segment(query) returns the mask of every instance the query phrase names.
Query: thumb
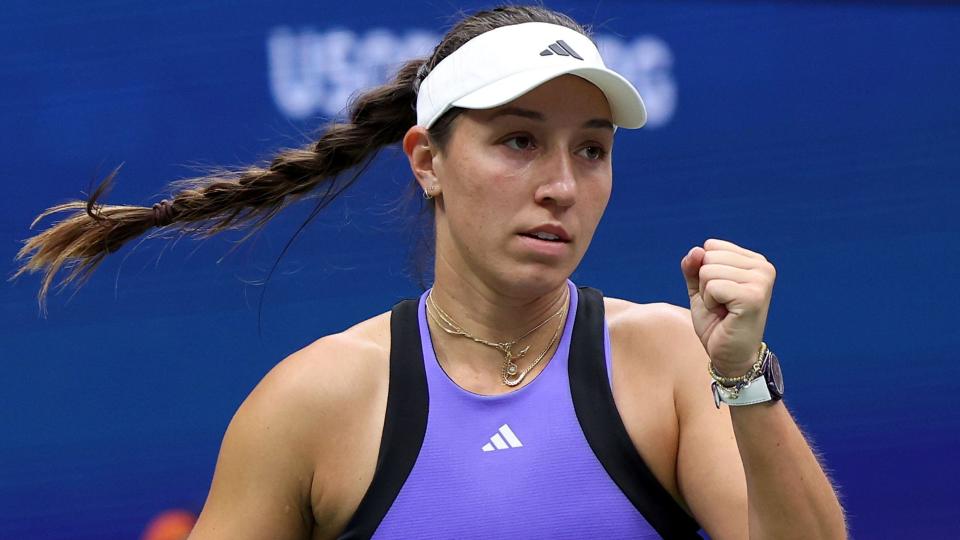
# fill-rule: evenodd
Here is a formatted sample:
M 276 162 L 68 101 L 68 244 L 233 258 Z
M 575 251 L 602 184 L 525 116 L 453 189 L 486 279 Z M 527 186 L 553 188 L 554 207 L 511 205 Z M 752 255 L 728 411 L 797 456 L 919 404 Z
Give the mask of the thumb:
M 702 248 L 695 246 L 681 259 L 681 267 L 687 287 L 688 295 L 691 298 L 700 293 L 700 286 L 699 271 L 702 265 L 705 253 Z

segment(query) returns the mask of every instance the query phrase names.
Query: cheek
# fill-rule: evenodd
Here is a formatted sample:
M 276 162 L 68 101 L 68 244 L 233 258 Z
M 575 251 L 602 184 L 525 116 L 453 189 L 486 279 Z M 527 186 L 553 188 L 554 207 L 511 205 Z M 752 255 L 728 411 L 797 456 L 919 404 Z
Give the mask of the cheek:
M 612 183 L 609 177 L 596 179 L 591 190 L 581 191 L 578 203 L 583 213 L 584 224 L 589 226 L 592 233 L 596 228 L 603 215 L 611 197 L 612 189 Z
M 501 223 L 524 202 L 525 179 L 529 173 L 529 163 L 514 163 L 491 156 L 477 156 L 472 159 L 464 160 L 458 172 L 455 185 L 458 209 L 467 214 L 466 218 L 484 223 Z
M 472 195 L 486 195 L 492 193 L 510 193 L 515 192 L 523 188 L 525 178 L 533 174 L 533 165 L 532 160 L 510 159 L 495 148 L 474 151 L 471 158 L 464 160 L 464 173 L 460 177 Z
M 605 188 L 604 195 L 601 206 L 601 214 L 604 212 L 610 200 L 612 193 L 612 182 L 608 181 Z
M 608 203 L 612 192 L 612 175 L 609 166 L 606 168 L 599 168 L 592 170 L 583 171 L 581 183 L 582 189 L 578 191 L 581 199 L 587 199 L 588 204 L 592 206 L 598 206 L 602 208 Z
M 479 158 L 464 159 L 459 162 L 455 174 L 448 177 L 444 183 L 444 203 L 446 207 L 446 216 L 455 236 L 465 239 L 468 245 L 479 245 L 496 225 L 505 221 L 505 215 L 509 210 L 509 201 L 516 198 L 504 192 L 505 187 L 511 185 L 514 178 Z

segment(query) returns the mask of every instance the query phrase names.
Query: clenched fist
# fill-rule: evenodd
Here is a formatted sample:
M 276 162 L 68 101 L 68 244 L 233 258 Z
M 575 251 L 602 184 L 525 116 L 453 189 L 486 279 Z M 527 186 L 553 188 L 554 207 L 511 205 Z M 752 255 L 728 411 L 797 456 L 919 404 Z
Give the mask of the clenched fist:
M 722 375 L 733 377 L 744 375 L 755 361 L 763 335 L 776 274 L 775 267 L 761 255 L 727 241 L 708 239 L 702 247 L 693 247 L 681 261 L 681 268 L 686 282 L 694 328 L 714 366 Z

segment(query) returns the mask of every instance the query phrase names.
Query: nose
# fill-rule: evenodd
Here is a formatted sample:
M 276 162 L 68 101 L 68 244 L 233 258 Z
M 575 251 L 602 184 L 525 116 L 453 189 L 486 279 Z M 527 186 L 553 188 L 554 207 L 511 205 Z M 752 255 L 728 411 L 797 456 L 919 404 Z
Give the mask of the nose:
M 541 171 L 543 180 L 537 188 L 535 195 L 536 201 L 541 204 L 555 204 L 561 207 L 571 207 L 576 201 L 576 178 L 574 170 L 573 157 L 564 152 L 558 152 L 554 159 L 549 160 L 549 165 Z

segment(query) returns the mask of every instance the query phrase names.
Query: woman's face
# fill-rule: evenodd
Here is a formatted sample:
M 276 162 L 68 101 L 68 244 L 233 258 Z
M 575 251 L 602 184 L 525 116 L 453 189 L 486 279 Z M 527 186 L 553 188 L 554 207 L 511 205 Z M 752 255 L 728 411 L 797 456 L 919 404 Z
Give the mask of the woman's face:
M 437 200 L 437 272 L 451 271 L 466 279 L 479 279 L 503 293 L 519 296 L 546 293 L 563 283 L 582 259 L 608 202 L 612 185 L 611 153 L 614 135 L 609 106 L 604 94 L 590 82 L 568 74 L 548 82 L 504 106 L 487 110 L 466 110 L 455 119 L 448 145 L 433 157 L 433 170 L 441 192 Z

